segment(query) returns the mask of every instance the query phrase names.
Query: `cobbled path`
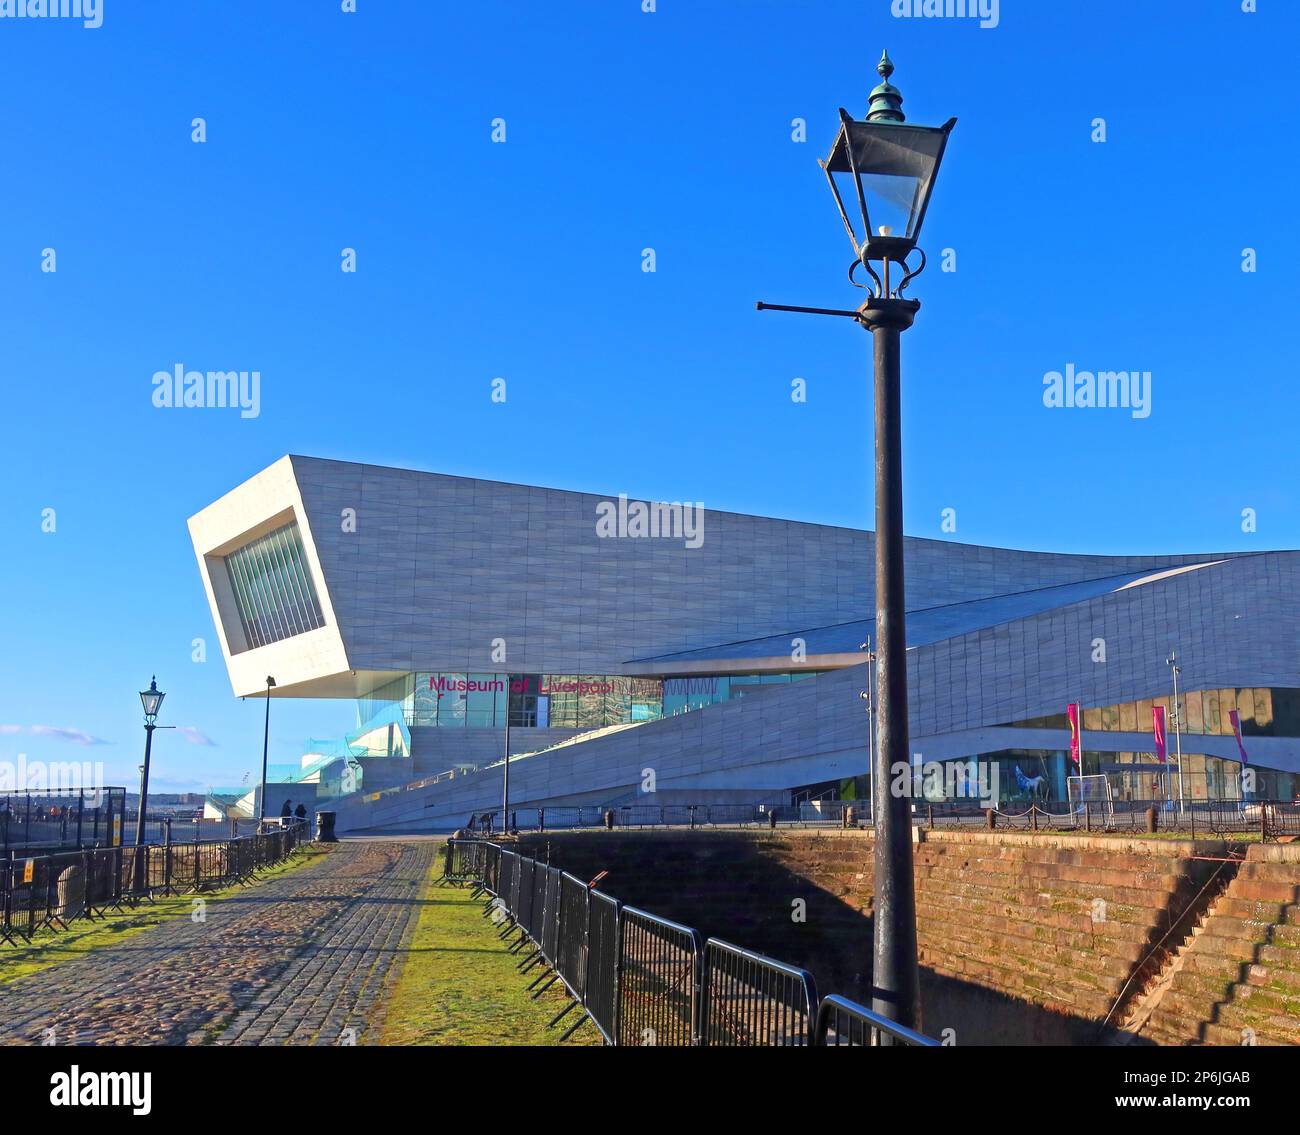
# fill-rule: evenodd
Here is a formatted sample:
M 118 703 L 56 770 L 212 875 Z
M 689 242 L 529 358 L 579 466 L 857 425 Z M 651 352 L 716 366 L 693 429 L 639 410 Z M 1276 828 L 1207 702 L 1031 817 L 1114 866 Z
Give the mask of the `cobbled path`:
M 0 1043 L 115 1044 L 364 1044 L 414 927 L 434 848 L 433 842 L 346 842 L 339 844 L 316 862 L 207 905 L 203 923 L 184 916 L 36 974 L 0 986 Z

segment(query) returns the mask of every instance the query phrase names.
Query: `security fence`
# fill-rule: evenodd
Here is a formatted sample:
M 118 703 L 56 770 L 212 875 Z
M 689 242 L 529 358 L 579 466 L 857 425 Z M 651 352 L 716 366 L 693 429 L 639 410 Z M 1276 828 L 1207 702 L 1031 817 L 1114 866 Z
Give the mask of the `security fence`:
M 775 824 L 815 827 L 842 825 L 845 813 L 855 802 L 832 801 L 798 805 L 757 803 L 725 804 L 568 806 L 511 809 L 510 831 L 567 830 L 604 827 L 637 828 L 668 826 L 689 828 L 769 826 Z M 467 820 L 464 831 L 475 836 L 490 836 L 501 831 L 500 810 L 473 813 Z M 856 802 L 858 815 L 864 817 L 863 802 Z
M 1196 837 L 1257 835 L 1265 841 L 1300 835 L 1300 801 L 1266 800 L 1185 801 L 1181 808 L 1176 800 L 1052 801 L 994 805 L 981 799 L 929 801 L 919 798 L 912 800 L 912 823 L 934 828 L 991 825 L 1004 830 L 1140 833 L 1149 830 L 1149 809 L 1157 808 L 1157 830 L 1181 832 Z M 749 804 L 687 804 L 658 806 L 564 807 L 512 810 L 511 830 L 539 832 L 604 827 L 630 829 L 669 827 L 696 829 L 714 827 L 871 827 L 872 818 L 868 801 L 820 801 L 815 804 L 787 805 Z M 498 812 L 475 813 L 473 826 L 464 829 L 469 835 L 490 837 L 500 830 Z
M 988 808 L 977 801 L 922 803 L 915 810 L 920 823 L 932 828 L 986 825 L 1000 830 L 1138 834 L 1154 830 L 1186 834 L 1192 838 L 1257 836 L 1264 841 L 1274 841 L 1286 836 L 1300 836 L 1300 801 L 1185 801 L 1180 809 L 1178 801 L 1075 801 L 1037 802 L 1017 811 L 1004 808 Z
M 248 881 L 259 871 L 286 859 L 306 837 L 305 824 L 232 840 L 107 847 L 31 856 L 0 852 L 0 941 L 15 945 L 32 939 L 39 931 L 65 931 L 74 920 L 103 918 L 108 910 L 152 899 L 153 895 L 192 892 Z
M 500 937 L 524 957 L 519 968 L 545 967 L 545 972 L 533 981 L 534 998 L 559 980 L 572 1000 L 550 1023 L 557 1026 L 577 1007 L 583 1014 L 563 1032 L 562 1041 L 589 1019 L 608 1044 L 624 1046 L 810 1046 L 895 1044 L 937 1047 L 939 1042 L 902 1027 L 845 998 L 835 997 L 819 1002 L 811 973 L 712 937 L 705 942 L 698 931 L 620 902 L 568 873 L 485 840 L 452 839 L 446 846 L 444 882 L 474 884 L 474 895 L 489 897 L 483 913 L 502 926 Z
M 0 793 L 0 853 L 41 849 L 45 851 L 115 846 L 121 843 L 125 809 L 125 789 L 118 787 Z

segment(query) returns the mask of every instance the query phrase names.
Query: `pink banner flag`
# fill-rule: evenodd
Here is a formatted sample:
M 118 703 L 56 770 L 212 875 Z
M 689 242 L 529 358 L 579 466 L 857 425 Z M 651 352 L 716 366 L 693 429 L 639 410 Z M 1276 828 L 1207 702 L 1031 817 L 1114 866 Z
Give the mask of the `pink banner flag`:
M 1153 705 L 1153 730 L 1156 760 L 1161 763 L 1166 763 L 1167 758 L 1166 745 L 1166 727 L 1165 718 L 1166 708 L 1161 705 Z
M 1081 770 L 1081 737 L 1080 708 L 1077 703 L 1068 703 L 1067 708 L 1067 716 L 1071 732 L 1070 747 L 1070 756 L 1073 764 Z
M 1234 734 L 1238 745 L 1242 766 L 1248 766 L 1248 759 L 1243 740 L 1239 712 L 1238 710 L 1234 709 L 1229 711 L 1229 717 L 1234 730 Z

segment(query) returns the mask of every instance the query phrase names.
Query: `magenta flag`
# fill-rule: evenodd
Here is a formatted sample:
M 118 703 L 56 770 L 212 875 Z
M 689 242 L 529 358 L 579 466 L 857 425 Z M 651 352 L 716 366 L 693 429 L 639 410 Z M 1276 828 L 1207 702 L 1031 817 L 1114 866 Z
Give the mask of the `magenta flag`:
M 1067 716 L 1071 732 L 1070 747 L 1070 756 L 1073 763 L 1081 769 L 1081 742 L 1080 709 L 1078 703 L 1068 703 L 1067 708 Z
M 1153 729 L 1156 759 L 1161 763 L 1166 763 L 1167 755 L 1165 714 L 1166 710 L 1164 706 L 1153 705 Z
M 1230 720 L 1234 730 L 1234 734 L 1238 745 L 1242 766 L 1248 766 L 1248 759 L 1243 740 L 1239 712 L 1236 708 L 1229 712 Z

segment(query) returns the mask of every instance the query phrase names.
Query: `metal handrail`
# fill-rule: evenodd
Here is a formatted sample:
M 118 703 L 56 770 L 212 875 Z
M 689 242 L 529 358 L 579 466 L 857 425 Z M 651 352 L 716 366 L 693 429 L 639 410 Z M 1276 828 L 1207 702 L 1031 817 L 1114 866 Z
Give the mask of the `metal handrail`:
M 823 998 L 818 1007 L 812 1043 L 817 1047 L 855 1045 L 854 1036 L 867 1037 L 866 1046 L 876 1043 L 882 1033 L 905 1046 L 942 1047 L 940 1042 L 880 1015 L 860 1004 L 838 995 L 831 994 Z M 834 1032 L 836 1040 L 829 1040 L 831 1022 L 841 1020 L 849 1022 L 849 1040 L 841 1040 L 842 1033 L 837 1027 Z M 861 1032 L 853 1029 L 854 1025 L 860 1026 Z

